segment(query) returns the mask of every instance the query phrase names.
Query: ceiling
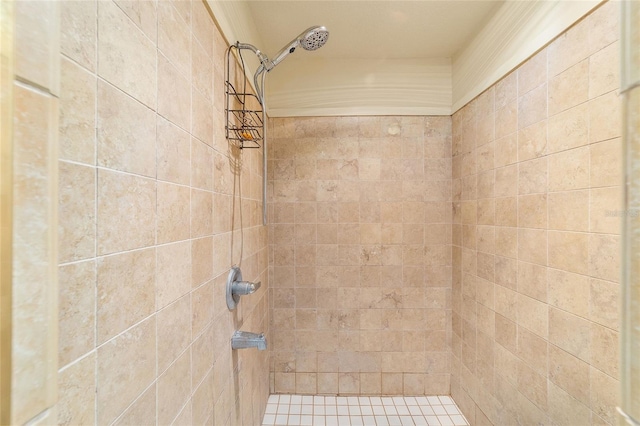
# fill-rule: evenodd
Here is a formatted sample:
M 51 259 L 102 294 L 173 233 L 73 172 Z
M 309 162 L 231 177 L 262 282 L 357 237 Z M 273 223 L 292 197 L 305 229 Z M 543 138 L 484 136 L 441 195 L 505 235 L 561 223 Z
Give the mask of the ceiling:
M 286 0 L 207 0 L 227 41 L 253 44 L 271 58 L 309 26 L 324 25 L 331 32 L 327 44 L 317 51 L 309 52 L 299 49 L 269 72 L 265 92 L 267 112 L 271 116 L 400 115 L 450 115 L 492 85 L 598 5 L 603 0 L 550 0 L 540 1 L 518 0 Z M 244 55 L 250 82 L 259 63 L 253 55 Z
M 304 56 L 313 54 L 323 58 L 362 59 L 384 59 L 451 58 L 470 41 L 503 1 L 285 1 L 264 1 L 249 1 L 249 7 L 259 35 L 264 44 L 261 50 L 272 56 L 306 28 L 317 25 L 324 25 L 330 32 L 329 41 L 323 48 L 313 53 L 303 52 Z

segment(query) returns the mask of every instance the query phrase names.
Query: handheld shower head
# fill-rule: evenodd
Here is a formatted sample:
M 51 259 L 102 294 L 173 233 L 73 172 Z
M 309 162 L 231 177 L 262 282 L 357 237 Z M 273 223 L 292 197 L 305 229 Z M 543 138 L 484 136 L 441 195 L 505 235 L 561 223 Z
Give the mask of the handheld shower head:
M 320 48 L 327 42 L 329 35 L 328 30 L 323 26 L 319 26 L 317 27 L 312 27 L 308 29 L 298 37 L 301 45 L 305 50 L 310 51 L 316 50 Z
M 290 54 L 293 53 L 298 46 L 302 46 L 302 48 L 308 51 L 316 50 L 323 46 L 328 39 L 329 33 L 327 29 L 323 26 L 317 26 L 309 28 L 303 32 L 291 42 L 277 53 L 274 59 L 267 65 L 265 65 L 266 70 L 269 71 L 283 60 Z

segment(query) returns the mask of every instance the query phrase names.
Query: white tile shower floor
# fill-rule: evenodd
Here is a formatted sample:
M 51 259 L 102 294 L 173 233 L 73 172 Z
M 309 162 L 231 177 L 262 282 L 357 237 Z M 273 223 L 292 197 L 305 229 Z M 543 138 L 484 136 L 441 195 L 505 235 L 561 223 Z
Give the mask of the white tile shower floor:
M 450 396 L 407 397 L 341 397 L 319 396 L 285 395 L 270 395 L 263 420 L 263 425 L 331 426 L 447 426 L 470 425 Z

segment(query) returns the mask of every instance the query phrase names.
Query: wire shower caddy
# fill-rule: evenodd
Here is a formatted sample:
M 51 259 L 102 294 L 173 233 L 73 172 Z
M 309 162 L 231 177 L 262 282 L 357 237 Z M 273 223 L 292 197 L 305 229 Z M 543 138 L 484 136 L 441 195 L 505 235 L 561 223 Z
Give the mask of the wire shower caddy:
M 260 148 L 264 132 L 263 112 L 260 100 L 256 95 L 247 91 L 247 87 L 244 61 L 240 50 L 236 45 L 232 45 L 227 49 L 225 75 L 225 111 L 226 117 L 225 128 L 227 140 L 236 141 L 240 149 L 249 148 Z M 241 67 L 241 77 L 243 80 L 243 86 L 242 91 L 238 91 L 233 85 L 230 80 L 230 73 L 231 53 L 232 49 L 236 49 L 240 59 L 239 63 Z

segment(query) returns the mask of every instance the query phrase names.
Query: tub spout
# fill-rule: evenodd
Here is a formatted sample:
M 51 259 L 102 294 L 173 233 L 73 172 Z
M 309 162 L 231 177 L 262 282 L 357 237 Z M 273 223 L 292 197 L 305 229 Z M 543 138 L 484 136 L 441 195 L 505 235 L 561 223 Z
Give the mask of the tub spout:
M 231 339 L 232 349 L 236 350 L 237 349 L 253 348 L 254 347 L 260 350 L 267 350 L 267 344 L 266 339 L 263 333 L 259 334 L 249 332 L 239 331 L 235 331 Z

